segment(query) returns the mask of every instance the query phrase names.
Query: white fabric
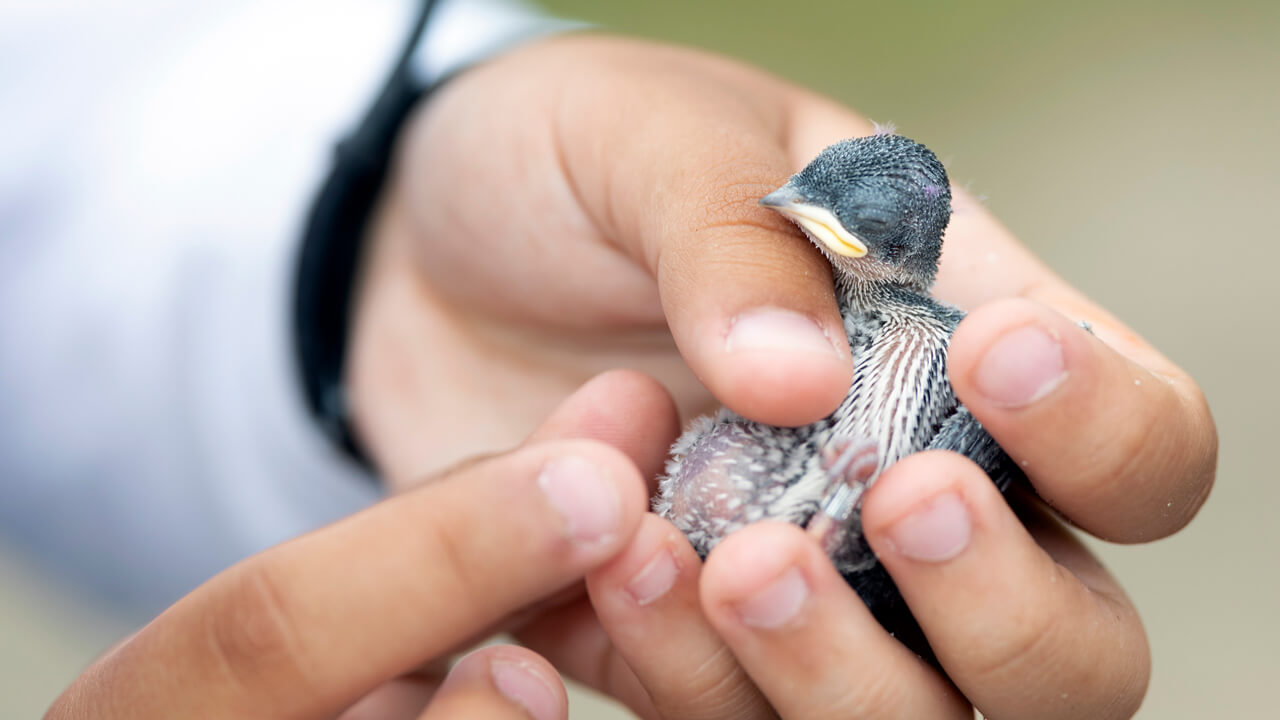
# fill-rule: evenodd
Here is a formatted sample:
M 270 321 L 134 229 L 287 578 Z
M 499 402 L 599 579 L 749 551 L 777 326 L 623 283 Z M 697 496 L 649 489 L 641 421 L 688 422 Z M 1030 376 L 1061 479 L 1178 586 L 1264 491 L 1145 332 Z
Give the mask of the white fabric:
M 303 409 L 291 352 L 288 311 L 297 236 L 309 201 L 327 169 L 334 141 L 363 113 L 402 43 L 415 4 L 389 0 L 222 0 L 216 3 L 22 0 L 0 4 L 0 281 L 0 536 L 44 566 L 77 578 L 121 608 L 146 616 L 237 559 L 363 507 L 378 496 L 374 486 L 327 445 Z M 510 2 L 443 2 L 420 66 L 427 74 L 444 73 L 541 26 L 543 20 Z

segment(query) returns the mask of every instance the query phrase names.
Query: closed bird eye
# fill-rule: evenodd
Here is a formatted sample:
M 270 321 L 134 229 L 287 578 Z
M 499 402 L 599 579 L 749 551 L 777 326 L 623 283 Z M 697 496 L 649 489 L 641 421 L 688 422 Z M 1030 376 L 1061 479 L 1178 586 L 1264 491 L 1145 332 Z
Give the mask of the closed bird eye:
M 899 210 L 895 207 L 893 202 L 896 198 L 873 195 L 847 206 L 847 217 L 856 225 L 865 230 L 879 230 L 892 227 L 900 223 Z
M 882 233 L 892 228 L 899 223 L 898 218 L 893 216 L 889 213 L 885 213 L 872 211 L 864 211 L 858 215 L 856 219 L 859 230 L 863 232 L 874 234 Z

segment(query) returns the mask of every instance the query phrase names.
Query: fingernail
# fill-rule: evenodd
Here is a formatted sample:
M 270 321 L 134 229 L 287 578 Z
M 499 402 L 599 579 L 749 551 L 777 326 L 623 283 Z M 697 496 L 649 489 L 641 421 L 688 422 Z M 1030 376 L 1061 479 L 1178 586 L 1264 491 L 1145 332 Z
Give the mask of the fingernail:
M 552 506 L 563 518 L 568 536 L 583 544 L 598 544 L 610 539 L 620 521 L 620 500 L 612 483 L 602 475 L 592 463 L 577 457 L 565 457 L 552 460 L 544 467 L 537 481 Z
M 650 604 L 670 590 L 678 576 L 678 568 L 670 552 L 663 548 L 655 557 L 633 576 L 626 586 L 626 591 L 640 607 Z
M 838 356 L 830 338 L 814 320 L 799 313 L 778 308 L 757 308 L 733 317 L 725 343 L 726 352 L 749 350 L 822 353 L 831 356 Z
M 560 715 L 560 703 L 558 693 L 548 686 L 547 681 L 525 664 L 495 659 L 491 664 L 491 675 L 494 685 L 501 694 L 513 702 L 519 705 L 536 720 L 556 720 Z
M 791 620 L 798 612 L 803 605 L 809 594 L 807 583 L 798 568 L 792 567 L 764 588 L 736 605 L 736 610 L 743 624 L 753 627 L 767 629 L 777 628 Z
M 1013 408 L 1026 406 L 1045 396 L 1061 383 L 1067 375 L 1062 348 L 1058 340 L 1040 326 L 1030 325 L 1008 332 L 989 349 L 979 364 L 974 379 L 979 392 L 994 403 Z
M 967 547 L 971 536 L 971 523 L 967 508 L 957 494 L 950 492 L 938 496 L 894 524 L 886 534 L 893 550 L 914 559 L 927 562 L 941 562 L 956 557 Z

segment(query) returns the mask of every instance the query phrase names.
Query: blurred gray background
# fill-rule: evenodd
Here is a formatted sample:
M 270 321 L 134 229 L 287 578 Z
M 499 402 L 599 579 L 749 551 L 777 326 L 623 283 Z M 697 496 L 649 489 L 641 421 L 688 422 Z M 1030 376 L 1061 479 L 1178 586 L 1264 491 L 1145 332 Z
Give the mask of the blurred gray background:
M 1278 429 L 1277 361 L 1280 175 L 1280 2 L 1015 3 L 702 2 L 601 2 L 549 0 L 549 9 L 631 33 L 697 45 L 742 58 L 825 92 L 933 147 L 948 164 L 953 179 L 970 187 L 1058 272 L 1119 315 L 1197 378 L 1210 399 L 1222 435 L 1218 483 L 1205 509 L 1186 532 L 1146 547 L 1094 546 L 1127 588 L 1146 620 L 1155 658 L 1153 682 L 1141 718 L 1275 717 L 1273 679 L 1280 671 L 1280 525 L 1271 518 L 1280 504 L 1280 476 L 1263 454 Z M 130 628 L 53 583 L 0 547 L 0 718 L 35 717 L 90 659 Z M 623 717 L 584 696 L 575 696 L 575 717 Z

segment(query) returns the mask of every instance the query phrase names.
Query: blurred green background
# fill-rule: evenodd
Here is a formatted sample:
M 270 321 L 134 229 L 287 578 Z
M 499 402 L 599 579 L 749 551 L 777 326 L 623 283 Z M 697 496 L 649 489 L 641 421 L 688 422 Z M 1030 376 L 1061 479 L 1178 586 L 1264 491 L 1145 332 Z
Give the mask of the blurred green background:
M 1152 685 L 1141 718 L 1275 717 L 1273 679 L 1280 670 L 1280 524 L 1272 518 L 1280 505 L 1280 475 L 1263 455 L 1279 428 L 1277 377 L 1280 247 L 1276 216 L 1280 196 L 1280 2 L 1019 3 L 693 2 L 600 2 L 549 0 L 550 10 L 626 32 L 705 47 L 750 61 L 838 98 L 936 149 L 957 182 L 967 185 L 1058 272 L 1120 316 L 1198 378 L 1209 398 L 1222 434 L 1218 483 L 1204 511 L 1184 533 L 1146 547 L 1094 546 L 1128 589 L 1146 621 L 1155 659 Z M 129 628 L 85 606 L 0 550 L 0 718 L 36 716 L 89 659 Z M 623 717 L 578 694 L 574 717 Z

